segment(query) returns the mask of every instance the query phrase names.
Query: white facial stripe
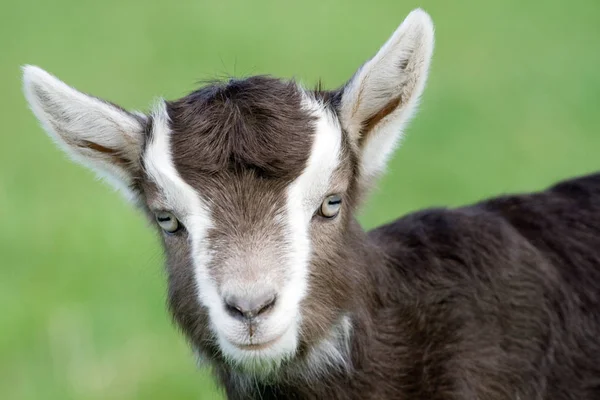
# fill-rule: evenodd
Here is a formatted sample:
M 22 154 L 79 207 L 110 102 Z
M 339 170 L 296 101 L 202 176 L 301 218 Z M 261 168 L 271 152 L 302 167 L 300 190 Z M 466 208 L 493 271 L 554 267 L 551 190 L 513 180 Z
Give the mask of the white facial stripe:
M 288 193 L 292 190 L 295 194 L 294 199 L 300 199 L 300 205 L 305 213 L 305 218 L 310 218 L 315 210 L 321 203 L 329 188 L 331 177 L 339 165 L 342 142 L 342 133 L 337 118 L 321 104 L 305 96 L 304 103 L 307 110 L 317 117 L 314 139 L 307 165 L 303 172 L 290 186 Z
M 145 168 L 149 176 L 156 184 L 161 191 L 170 207 L 178 213 L 180 218 L 186 218 L 189 214 L 193 214 L 197 213 L 208 217 L 208 212 L 205 205 L 201 202 L 199 197 L 195 190 L 182 179 L 175 168 L 171 153 L 169 119 L 165 104 L 162 100 L 155 108 L 152 114 L 153 120 L 153 129 L 151 142 L 147 146 L 144 159 L 145 163 Z
M 288 231 L 290 235 L 289 241 L 292 248 L 289 257 L 292 266 L 289 286 L 284 294 L 290 298 L 290 303 L 297 305 L 304 296 L 307 288 L 308 274 L 308 269 L 310 261 L 311 246 L 309 236 L 310 222 L 315 211 L 322 201 L 327 192 L 332 174 L 339 165 L 339 157 L 341 149 L 341 130 L 336 119 L 319 104 L 305 97 L 305 107 L 317 116 L 314 139 L 307 165 L 302 174 L 288 187 L 287 198 Z
M 194 267 L 194 271 L 200 302 L 210 309 L 221 308 L 221 302 L 216 285 L 208 273 L 207 266 L 211 258 L 206 240 L 207 231 L 213 226 L 209 208 L 196 191 L 181 178 L 174 165 L 171 154 L 169 119 L 164 101 L 159 102 L 152 114 L 153 120 L 152 140 L 147 147 L 144 159 L 145 168 L 149 176 L 156 184 L 164 196 L 164 201 L 175 213 L 188 230 L 192 252 L 191 256 Z
M 314 213 L 327 193 L 331 178 L 339 164 L 342 141 L 341 129 L 337 123 L 337 119 L 316 102 L 306 99 L 306 107 L 317 116 L 317 120 L 313 144 L 306 168 L 303 172 L 289 187 L 287 193 L 287 208 L 289 243 L 291 248 L 289 253 L 290 275 L 287 284 L 282 293 L 282 302 L 299 315 L 299 307 L 301 300 L 305 297 L 308 287 L 308 276 L 311 256 L 310 225 Z
M 328 193 L 333 174 L 340 164 L 342 147 L 342 130 L 336 117 L 319 103 L 306 98 L 306 106 L 318 117 L 316 125 L 314 140 L 310 156 L 306 167 L 302 174 L 288 187 L 288 210 L 290 241 L 293 250 L 290 254 L 290 262 L 292 267 L 290 279 L 285 290 L 286 300 L 297 307 L 306 294 L 308 287 L 308 278 L 311 259 L 310 225 L 315 211 Z M 317 376 L 330 367 L 346 366 L 348 352 L 347 345 L 351 327 L 349 318 L 344 317 L 339 327 L 335 327 L 331 334 L 312 350 L 307 361 L 306 368 L 300 373 Z

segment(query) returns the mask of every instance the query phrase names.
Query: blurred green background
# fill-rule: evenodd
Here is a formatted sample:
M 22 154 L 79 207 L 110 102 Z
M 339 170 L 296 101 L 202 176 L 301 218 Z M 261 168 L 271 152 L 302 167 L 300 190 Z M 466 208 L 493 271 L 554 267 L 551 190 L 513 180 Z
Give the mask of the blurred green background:
M 410 211 L 431 205 L 457 205 L 502 193 L 540 189 L 560 179 L 600 169 L 600 50 L 600 4 L 599 0 L 405 1 L 344 1 L 314 0 L 298 2 L 266 1 L 149 1 L 15 0 L 2 2 L 0 13 L 0 117 L 0 215 L 6 224 L 0 233 L 0 399 L 204 399 L 219 398 L 208 372 L 198 371 L 182 337 L 171 324 L 164 307 L 165 287 L 159 243 L 141 216 L 90 172 L 69 162 L 46 137 L 27 108 L 20 87 L 20 64 L 38 64 L 79 89 L 143 111 L 156 95 L 174 99 L 193 89 L 197 81 L 218 76 L 266 73 L 298 79 L 312 87 L 320 77 L 329 88 L 342 84 L 388 37 L 411 9 L 421 6 L 431 13 L 437 28 L 437 45 L 429 82 L 420 111 L 377 191 L 360 218 L 368 228 Z

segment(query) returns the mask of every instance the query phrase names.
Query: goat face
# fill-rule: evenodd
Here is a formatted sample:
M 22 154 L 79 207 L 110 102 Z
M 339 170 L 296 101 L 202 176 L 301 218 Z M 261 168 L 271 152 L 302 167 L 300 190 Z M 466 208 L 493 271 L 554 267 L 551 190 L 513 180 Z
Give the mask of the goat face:
M 268 376 L 283 370 L 290 360 L 307 360 L 311 369 L 345 361 L 351 324 L 352 294 L 364 280 L 359 269 L 352 268 L 353 240 L 349 235 L 357 200 L 384 166 L 413 111 L 424 86 L 433 46 L 433 28 L 428 15 L 419 10 L 412 12 L 385 45 L 342 89 L 334 92 L 306 91 L 294 83 L 261 76 L 211 85 L 173 102 L 160 101 L 149 115 L 131 113 L 73 89 L 37 67 L 24 67 L 25 92 L 31 107 L 50 135 L 77 161 L 89 166 L 120 189 L 132 202 L 146 211 L 161 233 L 167 259 L 170 308 L 176 320 L 200 354 L 210 361 L 257 375 Z
M 211 358 L 223 356 L 236 366 L 258 373 L 269 373 L 304 346 L 321 338 L 341 319 L 345 301 L 350 298 L 351 284 L 348 272 L 336 267 L 343 251 L 342 236 L 348 222 L 352 183 L 352 166 L 350 154 L 343 142 L 342 130 L 333 111 L 293 84 L 269 78 L 256 77 L 202 89 L 181 100 L 161 105 L 152 113 L 152 123 L 142 157 L 144 175 L 141 184 L 146 209 L 162 228 L 168 263 L 171 308 L 176 319 L 189 335 L 197 348 Z

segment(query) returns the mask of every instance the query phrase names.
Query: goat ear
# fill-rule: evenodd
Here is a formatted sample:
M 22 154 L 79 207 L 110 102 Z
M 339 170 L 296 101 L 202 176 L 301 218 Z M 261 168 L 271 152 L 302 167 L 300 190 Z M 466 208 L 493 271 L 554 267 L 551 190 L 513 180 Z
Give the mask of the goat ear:
M 35 66 L 25 66 L 23 70 L 24 92 L 30 107 L 46 131 L 71 158 L 93 170 L 123 192 L 132 201 L 136 196 L 131 188 L 135 175 L 139 170 L 139 159 L 142 145 L 145 117 L 132 114 L 114 105 L 75 90 L 47 72 Z
M 398 141 L 402 134 L 402 130 L 417 108 L 419 97 L 424 89 L 434 45 L 434 29 L 430 16 L 422 10 L 418 9 L 411 12 L 375 56 L 361 67 L 343 89 L 339 112 L 342 125 L 350 137 L 350 141 L 359 151 L 361 181 L 365 183 L 371 182 L 378 173 L 383 170 Z

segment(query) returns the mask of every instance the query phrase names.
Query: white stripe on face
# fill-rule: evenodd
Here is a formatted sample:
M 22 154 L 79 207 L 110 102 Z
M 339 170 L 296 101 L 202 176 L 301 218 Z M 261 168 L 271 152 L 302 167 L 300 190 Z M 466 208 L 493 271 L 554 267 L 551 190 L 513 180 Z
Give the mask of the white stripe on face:
M 306 295 L 308 287 L 308 275 L 311 259 L 310 225 L 314 214 L 328 193 L 331 178 L 334 172 L 339 165 L 342 141 L 341 130 L 336 118 L 320 104 L 306 96 L 304 102 L 307 109 L 317 118 L 313 143 L 307 164 L 301 175 L 287 188 L 287 210 L 289 239 L 291 250 L 289 255 L 290 269 L 290 277 L 284 294 L 288 303 L 297 310 L 300 302 Z
M 144 166 L 149 177 L 157 186 L 161 192 L 163 197 L 161 201 L 167 209 L 172 210 L 186 227 L 189 235 L 194 272 L 200 302 L 209 309 L 222 308 L 221 301 L 216 284 L 209 274 L 207 266 L 210 261 L 210 256 L 206 239 L 207 232 L 213 225 L 209 208 L 194 188 L 183 180 L 174 166 L 171 153 L 169 118 L 164 101 L 160 101 L 152 113 L 153 121 L 153 130 L 151 140 L 146 149 L 144 157 Z

